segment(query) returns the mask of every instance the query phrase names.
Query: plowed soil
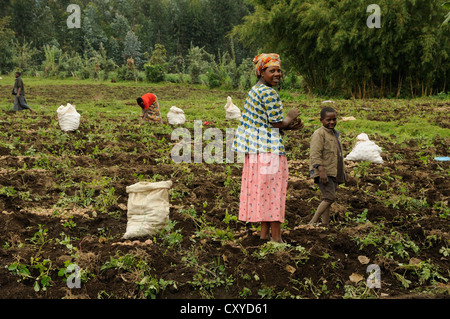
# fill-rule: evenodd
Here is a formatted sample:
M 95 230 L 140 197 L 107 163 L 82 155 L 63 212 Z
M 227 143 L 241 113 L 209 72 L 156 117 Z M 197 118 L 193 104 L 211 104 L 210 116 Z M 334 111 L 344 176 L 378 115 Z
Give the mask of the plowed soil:
M 425 148 L 412 137 L 407 145 L 375 136 L 376 142 L 382 147 L 385 163 L 381 165 L 347 162 L 350 181 L 338 189 L 338 201 L 332 205 L 332 222 L 330 228 L 306 226 L 320 201 L 320 193 L 308 175 L 308 157 L 309 139 L 318 122 L 307 122 L 304 131 L 285 133 L 290 170 L 286 214 L 287 223 L 283 227 L 284 247 L 272 246 L 259 239 L 257 226 L 228 218 L 238 215 L 242 164 L 176 164 L 171 161 L 170 152 L 175 142 L 171 141 L 170 126 L 142 128 L 130 123 L 126 115 L 101 116 L 107 106 L 98 109 L 98 117 L 90 119 L 81 107 L 82 121 L 79 131 L 60 133 L 53 109 L 33 115 L 3 111 L 1 115 L 0 166 L 0 298 L 151 298 L 150 290 L 155 298 L 365 298 L 447 298 L 449 294 L 449 242 L 448 201 L 450 194 L 449 163 L 433 161 L 434 156 L 448 156 L 449 137 L 437 137 Z M 163 234 L 130 241 L 122 239 L 127 223 L 127 187 L 140 180 L 173 180 L 170 198 L 170 220 L 175 223 L 170 234 L 180 234 L 179 240 L 172 244 Z M 71 86 L 64 87 L 35 86 L 30 94 L 30 101 L 55 106 L 62 104 L 57 92 L 64 91 L 65 97 L 79 106 L 93 99 L 104 101 L 114 99 L 126 105 L 140 88 L 105 86 Z M 87 274 L 79 288 L 69 288 L 58 272 L 70 262 L 76 263 Z M 175 99 L 192 94 L 211 94 L 208 90 L 194 92 L 188 87 L 161 86 L 157 88 L 159 96 Z M 367 264 L 379 265 L 381 272 L 381 288 L 366 288 Z M 135 265 L 103 267 L 107 263 L 131 255 Z M 41 279 L 43 271 L 51 278 L 49 287 L 35 291 L 35 282 Z M 29 276 L 21 277 L 10 268 L 13 263 L 25 265 L 29 270 Z M 157 278 L 156 290 L 142 284 L 143 276 Z M 222 123 L 217 128 L 236 127 L 238 122 Z M 347 154 L 352 145 L 349 138 L 343 143 Z M 449 124 L 436 116 L 438 126 L 445 127 Z M 0 87 L 1 95 L 9 94 L 9 87 Z M 44 271 L 38 267 L 43 260 L 49 260 Z M 139 261 L 147 263 L 145 270 L 138 266 Z M 361 263 L 361 256 L 368 257 L 369 263 Z M 449 102 L 439 107 L 449 111 Z M 269 247 L 279 250 L 264 253 Z M 362 276 L 356 282 L 354 274 Z M 70 249 L 65 238 L 70 238 Z

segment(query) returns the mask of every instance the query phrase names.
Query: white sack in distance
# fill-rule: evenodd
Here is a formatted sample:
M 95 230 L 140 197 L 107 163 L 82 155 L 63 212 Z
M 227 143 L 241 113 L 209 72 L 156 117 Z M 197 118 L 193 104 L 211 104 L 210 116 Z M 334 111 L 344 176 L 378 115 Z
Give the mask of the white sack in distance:
M 227 102 L 224 108 L 225 108 L 226 112 L 226 118 L 227 120 L 236 119 L 240 119 L 241 115 L 241 111 L 240 110 L 237 106 L 233 104 L 232 99 L 229 95 L 227 98 Z
M 179 125 L 184 124 L 186 120 L 185 115 L 183 110 L 175 106 L 172 106 L 170 109 L 169 113 L 167 115 L 169 124 L 172 125 Z
M 373 163 L 379 164 L 383 164 L 383 160 L 381 156 L 382 149 L 372 141 L 370 141 L 368 135 L 364 133 L 362 133 L 357 136 L 357 140 L 356 144 L 351 152 L 345 158 L 345 160 L 356 161 L 369 161 Z
M 153 236 L 168 226 L 169 218 L 169 191 L 172 186 L 172 181 L 164 181 L 155 183 L 145 182 L 140 182 L 126 187 L 126 192 L 129 194 L 127 206 L 127 225 L 126 232 L 122 238 L 129 239 L 147 236 Z
M 69 103 L 65 106 L 61 105 L 57 110 L 57 115 L 60 127 L 62 131 L 74 131 L 78 129 L 80 124 L 80 120 L 81 116 L 80 115 L 76 110 L 75 106 L 74 106 Z

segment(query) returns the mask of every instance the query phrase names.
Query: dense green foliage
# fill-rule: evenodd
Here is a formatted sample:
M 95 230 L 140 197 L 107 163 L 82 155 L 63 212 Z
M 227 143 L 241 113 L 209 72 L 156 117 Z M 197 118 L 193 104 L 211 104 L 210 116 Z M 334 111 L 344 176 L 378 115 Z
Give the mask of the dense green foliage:
M 14 54 L 11 46 L 10 45 L 12 41 L 14 35 L 12 31 L 7 26 L 10 20 L 9 18 L 0 19 L 0 57 L 1 55 L 0 62 L 0 71 L 8 69 L 12 66 L 11 60 Z
M 20 69 L 27 75 L 64 78 L 68 77 L 127 80 L 158 82 L 163 81 L 199 83 L 211 87 L 248 88 L 255 80 L 251 73 L 251 58 L 259 52 L 269 51 L 281 53 L 285 77 L 284 88 L 302 87 L 311 93 L 361 98 L 376 97 L 410 97 L 435 94 L 448 91 L 450 72 L 449 2 L 444 0 L 380 0 L 375 3 L 380 9 L 378 26 L 372 27 L 375 11 L 369 8 L 373 1 L 368 0 L 128 0 L 0 0 L 0 74 Z M 80 28 L 68 28 L 67 21 L 73 16 L 68 7 L 72 2 L 80 7 Z
M 135 47 L 139 45 L 135 42 L 140 41 L 141 52 L 151 52 L 156 43 L 163 44 L 167 49 L 170 56 L 185 55 L 192 44 L 203 47 L 209 52 L 215 52 L 219 49 L 224 50 L 229 46 L 229 40 L 224 37 L 249 11 L 248 6 L 244 4 L 242 0 L 151 0 L 63 0 L 59 1 L 45 0 L 0 0 L 1 8 L 0 17 L 11 16 L 10 28 L 15 32 L 18 43 L 31 42 L 40 49 L 47 44 L 57 44 L 63 51 L 72 50 L 82 55 L 88 49 L 99 50 L 102 43 L 108 53 L 108 57 L 114 59 L 116 63 L 124 63 L 122 53 L 131 50 L 127 45 Z M 71 13 L 66 11 L 69 4 L 76 4 L 80 6 L 81 12 L 81 29 L 68 29 L 66 22 Z M 137 39 L 131 39 L 135 35 Z
M 443 24 L 447 10 L 442 5 L 444 1 L 434 0 L 382 0 L 375 2 L 380 8 L 380 28 L 368 28 L 367 21 L 372 13 L 366 9 L 374 1 L 360 0 L 346 0 L 340 1 L 318 0 L 250 0 L 255 7 L 254 13 L 245 18 L 245 23 L 233 30 L 249 47 L 258 46 L 262 49 L 279 52 L 301 73 L 311 91 L 325 93 L 340 91 L 347 95 L 359 97 L 413 95 L 426 95 L 446 91 L 450 78 L 450 49 L 449 24 Z
M 161 80 L 163 73 L 183 73 L 189 69 L 188 59 L 189 51 L 194 47 L 201 49 L 213 56 L 213 60 L 226 52 L 234 51 L 228 54 L 236 65 L 250 54 L 226 35 L 241 22 L 243 17 L 250 12 L 250 7 L 241 0 L 114 0 L 64 0 L 60 1 L 42 0 L 0 0 L 1 11 L 0 16 L 0 74 L 18 69 L 29 75 L 54 76 L 60 77 L 75 76 L 79 78 L 107 78 L 110 71 L 117 70 L 117 76 L 123 79 L 140 79 L 150 75 L 152 81 Z M 67 12 L 69 4 L 77 4 L 80 8 L 80 28 L 68 28 L 67 21 L 73 12 Z M 166 52 L 163 64 L 151 62 L 150 58 L 162 50 Z

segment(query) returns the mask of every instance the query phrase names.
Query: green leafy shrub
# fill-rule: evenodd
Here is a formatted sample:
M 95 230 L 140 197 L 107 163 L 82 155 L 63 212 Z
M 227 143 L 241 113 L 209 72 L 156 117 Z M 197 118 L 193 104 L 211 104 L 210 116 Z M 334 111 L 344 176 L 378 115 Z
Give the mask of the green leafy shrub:
M 150 62 L 146 64 L 145 63 L 144 67 L 147 80 L 154 83 L 165 81 L 164 80 L 166 72 L 167 64 L 151 64 Z

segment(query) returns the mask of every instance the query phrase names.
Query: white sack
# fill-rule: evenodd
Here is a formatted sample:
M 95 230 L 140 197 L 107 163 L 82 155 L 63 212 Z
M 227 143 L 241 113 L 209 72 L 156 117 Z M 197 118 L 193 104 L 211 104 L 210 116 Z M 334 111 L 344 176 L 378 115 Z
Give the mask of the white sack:
M 172 185 L 172 181 L 164 181 L 155 183 L 145 182 L 139 182 L 130 186 L 126 187 L 126 192 L 129 194 L 127 208 L 127 225 L 126 232 L 122 238 L 128 239 L 146 236 L 152 236 L 168 226 L 169 216 L 169 190 Z
M 372 141 L 371 142 L 367 134 L 362 133 L 357 136 L 357 141 L 355 146 L 351 152 L 345 158 L 345 160 L 358 161 L 369 161 L 373 163 L 379 164 L 383 164 L 383 160 L 381 156 L 382 149 Z
M 169 113 L 167 115 L 169 124 L 174 125 L 179 125 L 184 124 L 186 120 L 184 112 L 182 109 L 175 107 L 177 106 L 172 106 L 170 109 Z
M 226 118 L 227 120 L 234 119 L 240 119 L 241 115 L 241 111 L 240 110 L 237 106 L 233 104 L 232 99 L 230 96 L 228 96 L 226 105 L 225 106 L 226 114 Z
M 78 129 L 80 124 L 80 120 L 81 116 L 80 115 L 76 110 L 75 106 L 73 106 L 69 103 L 65 106 L 61 105 L 57 110 L 57 115 L 60 127 L 62 131 L 73 131 Z

